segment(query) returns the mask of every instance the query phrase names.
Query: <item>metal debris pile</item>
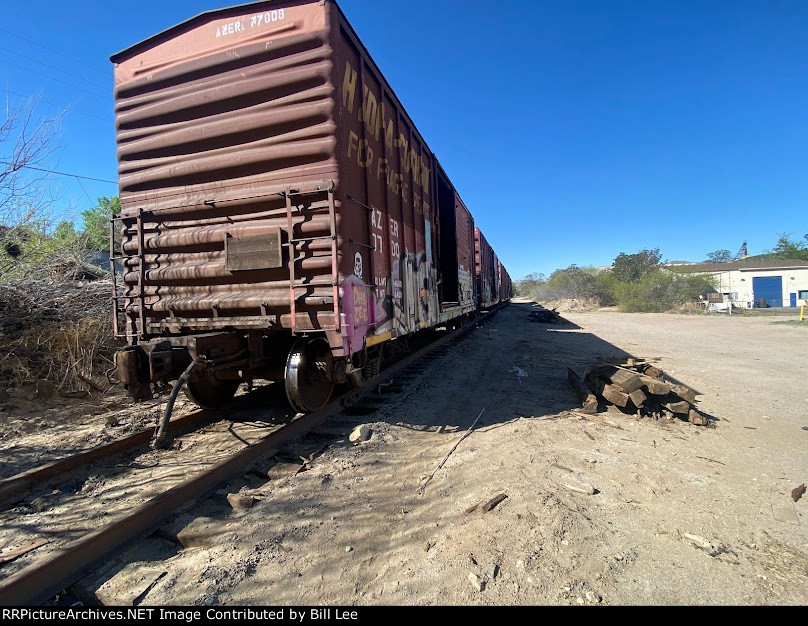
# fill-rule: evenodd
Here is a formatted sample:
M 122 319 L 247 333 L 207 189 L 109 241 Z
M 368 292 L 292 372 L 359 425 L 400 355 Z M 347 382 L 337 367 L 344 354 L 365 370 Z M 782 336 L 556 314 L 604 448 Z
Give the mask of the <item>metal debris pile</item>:
M 591 415 L 597 413 L 600 407 L 614 406 L 624 413 L 633 414 L 640 418 L 647 418 L 672 420 L 677 419 L 701 426 L 709 426 L 713 424 L 709 416 L 698 409 L 695 390 L 671 378 L 661 369 L 649 362 L 639 362 L 633 358 L 617 363 L 603 363 L 593 366 L 587 366 L 581 376 L 568 368 L 568 381 L 581 403 L 581 412 Z

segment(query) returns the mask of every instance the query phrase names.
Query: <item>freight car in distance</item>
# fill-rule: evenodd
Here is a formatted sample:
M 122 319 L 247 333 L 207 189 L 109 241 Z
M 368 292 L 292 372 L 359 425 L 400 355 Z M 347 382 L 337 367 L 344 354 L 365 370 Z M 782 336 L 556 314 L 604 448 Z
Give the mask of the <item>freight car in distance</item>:
M 113 220 L 111 240 L 120 232 L 123 286 L 113 294 L 115 332 L 129 344 L 116 355 L 117 375 L 134 399 L 143 399 L 176 380 L 194 362 L 187 384 L 189 396 L 200 406 L 213 407 L 230 400 L 242 380 L 284 380 L 289 401 L 299 411 L 315 410 L 327 402 L 335 385 L 349 380 L 359 386 L 376 373 L 386 345 L 425 328 L 451 324 L 477 311 L 474 221 L 464 203 L 336 3 L 330 0 L 275 0 L 206 12 L 113 55 L 121 215 Z M 498 284 L 490 299 L 506 299 L 497 265 L 489 266 Z

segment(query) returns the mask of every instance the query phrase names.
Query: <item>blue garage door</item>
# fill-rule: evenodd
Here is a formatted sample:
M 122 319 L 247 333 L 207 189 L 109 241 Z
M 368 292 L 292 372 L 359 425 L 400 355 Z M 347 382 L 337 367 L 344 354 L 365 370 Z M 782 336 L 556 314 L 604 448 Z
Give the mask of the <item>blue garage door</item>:
M 772 277 L 759 277 L 753 278 L 754 306 L 758 307 L 762 305 L 768 307 L 783 307 L 782 276 L 774 276 Z M 765 298 L 765 305 L 760 301 Z

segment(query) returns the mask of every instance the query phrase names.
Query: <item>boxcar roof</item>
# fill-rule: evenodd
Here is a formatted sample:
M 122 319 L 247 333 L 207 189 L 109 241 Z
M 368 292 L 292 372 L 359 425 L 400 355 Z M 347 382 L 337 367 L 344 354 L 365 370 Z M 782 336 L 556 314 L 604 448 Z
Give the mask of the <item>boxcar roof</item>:
M 114 64 L 137 53 L 151 45 L 168 40 L 179 32 L 198 22 L 225 15 L 230 12 L 236 12 L 244 8 L 253 6 L 258 7 L 263 5 L 270 6 L 287 0 L 257 0 L 252 2 L 248 2 L 203 12 L 141 41 L 111 56 L 110 59 Z M 428 148 L 440 170 L 448 181 L 452 189 L 466 206 L 459 192 L 439 162 L 434 152 L 430 149 L 395 92 L 391 87 L 391 95 L 419 139 Z M 336 0 L 319 0 L 323 5 L 330 1 L 336 6 L 356 44 L 367 56 L 373 67 L 382 79 L 389 85 L 388 81 L 350 23 Z M 306 0 L 297 0 L 304 4 Z M 318 0 L 308 0 L 313 3 Z
M 283 0 L 259 0 L 255 1 L 243 3 L 222 8 L 206 11 L 198 14 L 180 23 L 136 43 L 131 46 L 112 55 L 110 59 L 114 64 L 122 59 L 138 52 L 143 48 L 159 41 L 164 41 L 169 39 L 177 32 L 197 22 L 219 16 L 226 15 L 227 13 L 237 11 L 250 6 L 272 5 L 280 2 Z M 336 4 L 335 0 L 330 1 Z

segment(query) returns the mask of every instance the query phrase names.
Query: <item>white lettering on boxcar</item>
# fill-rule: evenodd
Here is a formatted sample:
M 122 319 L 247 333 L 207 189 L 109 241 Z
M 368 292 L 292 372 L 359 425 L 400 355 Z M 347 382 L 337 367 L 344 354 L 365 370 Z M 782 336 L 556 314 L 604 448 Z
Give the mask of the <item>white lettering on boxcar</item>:
M 400 255 L 399 234 L 399 223 L 395 220 L 393 218 L 389 218 L 390 227 L 391 247 L 391 251 L 393 259 L 398 259 Z
M 276 22 L 284 19 L 285 15 L 285 9 L 279 9 L 251 16 L 250 21 L 250 27 L 253 28 L 259 26 Z
M 372 227 L 381 231 L 383 230 L 382 223 L 382 213 L 379 209 L 372 208 L 371 219 Z
M 373 250 L 383 254 L 383 237 L 375 233 L 372 233 L 373 246 Z
M 224 37 L 245 31 L 254 28 L 278 22 L 285 18 L 285 9 L 279 9 L 244 17 L 245 18 L 217 26 L 215 38 Z

